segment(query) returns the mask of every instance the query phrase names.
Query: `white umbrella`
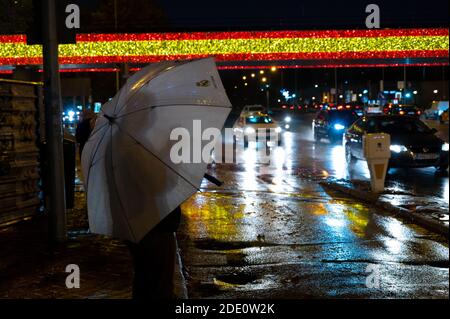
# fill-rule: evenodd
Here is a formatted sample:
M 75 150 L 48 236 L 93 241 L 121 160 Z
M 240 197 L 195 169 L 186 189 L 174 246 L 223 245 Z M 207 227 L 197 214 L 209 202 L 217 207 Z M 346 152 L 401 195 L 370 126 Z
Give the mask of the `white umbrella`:
M 176 128 L 184 128 L 193 136 L 193 120 L 201 120 L 202 128 L 216 128 L 221 129 L 231 109 L 231 104 L 226 94 L 213 59 L 209 58 L 187 62 L 163 62 L 147 66 L 132 76 L 114 98 L 104 105 L 91 135 L 83 150 L 82 159 L 90 228 L 92 232 L 138 242 L 155 226 L 173 210 L 198 190 L 207 167 L 207 162 L 174 164 L 170 157 L 171 147 L 178 141 L 170 141 L 170 132 Z M 209 142 L 202 140 L 202 147 Z

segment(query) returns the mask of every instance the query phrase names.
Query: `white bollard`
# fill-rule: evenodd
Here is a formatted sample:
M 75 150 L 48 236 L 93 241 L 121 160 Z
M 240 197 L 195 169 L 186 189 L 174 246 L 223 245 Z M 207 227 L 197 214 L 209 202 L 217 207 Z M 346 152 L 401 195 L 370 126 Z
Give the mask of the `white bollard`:
M 383 133 L 374 133 L 372 134 L 367 134 L 363 136 L 363 150 L 364 156 L 367 162 L 370 173 L 371 180 L 371 184 L 372 192 L 376 193 L 380 193 L 384 191 L 385 185 L 385 179 L 387 171 L 389 160 L 391 155 L 390 146 L 390 135 Z

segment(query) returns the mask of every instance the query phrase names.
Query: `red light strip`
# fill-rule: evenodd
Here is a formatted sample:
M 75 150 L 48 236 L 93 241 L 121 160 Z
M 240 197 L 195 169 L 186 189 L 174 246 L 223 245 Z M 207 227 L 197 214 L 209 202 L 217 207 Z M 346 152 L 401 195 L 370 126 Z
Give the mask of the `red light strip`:
M 391 37 L 398 36 L 402 37 L 413 36 L 449 36 L 449 30 L 442 28 L 436 28 L 432 29 L 409 29 L 357 30 L 324 30 L 316 31 L 312 30 L 308 31 L 249 31 L 227 32 L 201 32 L 179 33 L 154 33 L 132 34 L 128 33 L 118 34 L 78 34 L 76 37 L 77 42 L 97 42 L 120 41 L 154 41 L 177 40 L 206 40 L 241 39 L 287 38 L 341 38 L 364 37 Z M 26 43 L 26 35 L 0 35 L 0 43 Z
M 447 63 L 418 63 L 405 65 L 401 64 L 337 64 L 313 65 L 280 65 L 270 65 L 252 66 L 248 65 L 240 66 L 236 65 L 226 66 L 218 66 L 218 70 L 259 70 L 261 69 L 268 70 L 275 66 L 278 69 L 312 68 L 359 68 L 382 67 L 396 67 L 405 66 L 410 67 L 427 66 L 431 67 L 446 66 L 450 65 Z M 75 68 L 71 69 L 60 69 L 60 73 L 69 73 L 92 72 L 116 72 L 120 70 L 117 68 Z M 131 72 L 136 72 L 142 69 L 137 67 L 128 69 Z M 41 68 L 37 72 L 43 72 Z M 8 71 L 4 73 L 12 73 L 12 71 Z
M 261 60 L 310 60 L 333 59 L 382 59 L 405 58 L 405 52 L 401 51 L 373 51 L 369 52 L 326 52 L 306 53 L 302 52 L 296 53 L 282 53 L 254 54 L 250 53 L 236 54 L 220 54 L 214 55 L 216 61 L 241 61 L 250 60 L 254 61 Z M 130 55 L 124 56 L 94 56 L 72 57 L 60 57 L 60 64 L 91 64 L 120 63 L 124 62 L 135 63 L 150 63 L 159 62 L 165 60 L 183 60 L 207 57 L 210 55 L 204 54 L 193 54 L 189 55 L 181 55 L 159 56 L 155 55 L 149 56 L 134 56 Z M 407 51 L 407 58 L 443 58 L 448 57 L 448 51 L 444 50 L 419 50 L 415 51 Z M 12 65 L 19 64 L 23 65 L 32 64 L 42 64 L 42 58 L 38 57 L 28 58 L 0 58 L 0 65 Z
M 78 34 L 76 40 L 81 42 L 118 41 L 155 41 L 178 40 L 213 40 L 236 39 L 253 39 L 276 38 L 341 38 L 366 37 L 421 36 L 425 35 L 430 36 L 449 36 L 449 29 L 410 29 L 362 30 L 332 30 L 310 31 L 256 31 L 250 32 L 246 31 L 238 32 L 202 32 L 180 33 L 156 33 L 134 34 Z
M 447 66 L 450 64 L 448 63 L 437 62 L 439 63 L 426 63 L 402 64 L 366 64 L 362 63 L 356 64 L 334 64 L 312 65 L 288 65 L 290 66 L 282 65 L 283 66 L 275 65 L 276 69 L 285 69 L 308 68 L 354 68 L 387 67 L 404 67 L 402 66 L 411 67 L 422 67 L 426 66 L 430 67 Z M 253 69 L 257 70 L 262 69 L 269 69 L 275 66 L 274 65 L 266 66 L 250 66 L 218 66 L 218 70 L 249 70 Z

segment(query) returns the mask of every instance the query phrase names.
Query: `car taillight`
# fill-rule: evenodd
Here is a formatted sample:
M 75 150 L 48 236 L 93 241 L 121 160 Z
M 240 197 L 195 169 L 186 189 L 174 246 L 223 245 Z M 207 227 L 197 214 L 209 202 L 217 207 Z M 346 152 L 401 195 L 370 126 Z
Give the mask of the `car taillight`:
M 288 107 L 286 105 L 282 105 L 282 108 L 285 109 Z
M 294 110 L 294 106 L 292 106 L 291 105 L 290 110 Z
M 417 115 L 421 115 L 421 111 L 417 111 Z

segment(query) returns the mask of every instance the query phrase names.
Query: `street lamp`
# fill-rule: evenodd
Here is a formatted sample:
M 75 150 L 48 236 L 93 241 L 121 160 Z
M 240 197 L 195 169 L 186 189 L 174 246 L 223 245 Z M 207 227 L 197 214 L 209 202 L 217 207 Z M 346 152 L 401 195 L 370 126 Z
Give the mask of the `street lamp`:
M 315 84 L 315 88 L 318 88 L 318 84 Z
M 271 69 L 272 72 L 274 72 L 278 69 L 274 66 L 272 66 Z
M 432 92 L 435 94 L 437 94 L 439 91 L 437 89 Z
M 253 79 L 255 77 L 255 73 L 252 73 L 251 76 Z
M 264 76 L 261 80 L 263 83 L 267 82 L 267 78 L 265 77 Z
M 243 76 L 242 79 L 245 80 L 248 78 L 245 76 Z
M 264 74 L 264 70 L 260 70 L 259 72 L 261 75 Z

